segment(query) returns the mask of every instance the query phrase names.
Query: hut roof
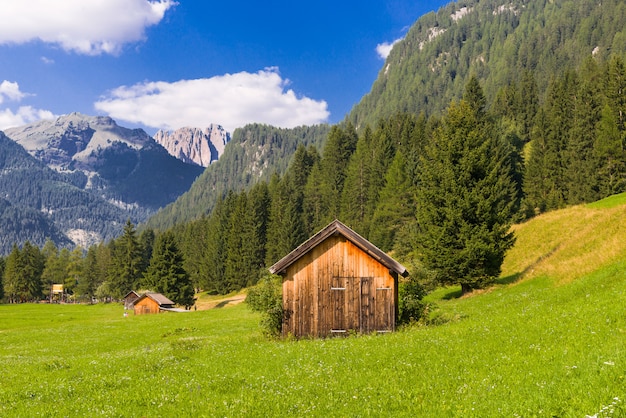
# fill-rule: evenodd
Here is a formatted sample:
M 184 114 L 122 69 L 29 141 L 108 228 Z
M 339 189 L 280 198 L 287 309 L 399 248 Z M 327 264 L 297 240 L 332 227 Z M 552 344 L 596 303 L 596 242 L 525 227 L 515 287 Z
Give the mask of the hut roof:
M 367 240 L 338 220 L 334 221 L 314 235 L 291 252 L 268 269 L 273 274 L 281 274 L 292 264 L 319 244 L 334 234 L 340 234 L 351 242 L 363 251 L 367 253 L 390 270 L 400 275 L 405 276 L 409 274 L 406 268 Z
M 165 296 L 159 293 L 146 293 L 141 296 L 135 302 L 135 304 L 139 303 L 142 299 L 147 298 L 149 298 L 156 302 L 160 307 L 167 307 L 175 305 L 176 304 Z
M 127 299 L 129 297 L 134 296 L 135 298 L 139 298 L 140 296 L 136 291 L 132 290 L 126 294 L 123 298 L 123 299 Z

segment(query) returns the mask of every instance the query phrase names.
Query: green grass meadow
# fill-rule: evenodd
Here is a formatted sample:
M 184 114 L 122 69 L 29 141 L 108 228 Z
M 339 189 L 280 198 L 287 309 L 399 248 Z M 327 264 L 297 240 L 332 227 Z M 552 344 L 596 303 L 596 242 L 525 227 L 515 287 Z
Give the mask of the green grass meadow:
M 438 306 L 431 314 L 433 325 L 408 327 L 391 334 L 316 340 L 267 340 L 258 328 L 258 316 L 242 305 L 204 311 L 123 317 L 122 305 L 0 305 L 0 417 L 64 416 L 97 417 L 242 417 L 307 416 L 332 417 L 619 417 L 626 416 L 626 260 L 619 249 L 598 259 L 592 271 L 571 272 L 571 266 L 560 268 L 557 264 L 588 256 L 585 251 L 595 252 L 605 244 L 572 243 L 581 237 L 566 228 L 584 213 L 603 225 L 608 221 L 597 214 L 612 211 L 618 222 L 626 223 L 626 207 L 610 205 L 603 207 L 578 207 L 563 211 L 556 221 L 543 224 L 541 218 L 518 227 L 518 243 L 507 259 L 499 285 L 462 299 L 457 288 L 439 289 L 427 297 Z

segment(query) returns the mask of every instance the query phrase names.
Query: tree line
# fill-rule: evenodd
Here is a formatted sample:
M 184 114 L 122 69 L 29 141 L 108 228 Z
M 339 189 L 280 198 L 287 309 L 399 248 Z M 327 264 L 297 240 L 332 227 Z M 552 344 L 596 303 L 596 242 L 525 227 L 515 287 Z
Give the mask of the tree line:
M 322 152 L 313 146 L 299 145 L 286 171 L 243 191 L 231 191 L 219 197 L 211 213 L 161 232 L 145 228 L 138 234 L 129 220 L 120 238 L 88 248 L 80 263 L 78 253 L 28 246 L 13 251 L 4 261 L 4 298 L 11 301 L 30 300 L 45 295 L 46 285 L 62 277 L 52 275 L 57 262 L 66 266 L 64 281 L 77 296 L 121 298 L 127 291 L 141 287 L 160 291 L 182 304 L 192 303 L 175 292 L 193 296 L 193 288 L 223 294 L 256 284 L 270 266 L 337 217 L 367 239 L 433 282 L 460 284 L 464 292 L 487 285 L 498 276 L 505 253 L 514 243 L 509 224 L 567 205 L 593 201 L 626 190 L 626 71 L 622 58 L 613 57 L 605 63 L 590 57 L 580 69 L 565 71 L 551 81 L 544 101 L 540 101 L 533 73 L 528 71 L 499 91 L 493 103 L 488 104 L 477 77 L 470 78 L 462 99 L 451 103 L 441 117 L 403 113 L 358 131 L 350 124 L 331 126 Z M 15 268 L 22 268 L 22 277 L 41 277 L 15 285 Z

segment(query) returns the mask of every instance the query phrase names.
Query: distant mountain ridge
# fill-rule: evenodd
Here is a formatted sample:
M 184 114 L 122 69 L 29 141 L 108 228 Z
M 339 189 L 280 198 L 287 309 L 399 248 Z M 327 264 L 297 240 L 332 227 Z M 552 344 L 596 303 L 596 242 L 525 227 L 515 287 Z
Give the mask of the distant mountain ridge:
M 69 170 L 80 170 L 86 173 L 95 172 L 94 167 L 101 152 L 116 142 L 123 144 L 131 149 L 139 150 L 153 142 L 152 138 L 144 131 L 140 129 L 130 129 L 119 126 L 112 118 L 103 116 L 89 116 L 78 113 L 72 113 L 53 120 L 41 120 L 28 125 L 5 130 L 5 134 L 23 147 L 33 156 L 58 171 Z
M 0 215 L 0 251 L 5 251 L 13 243 L 20 245 L 26 240 L 42 246 L 48 236 L 59 245 L 75 244 L 85 246 L 116 237 L 122 230 L 124 222 L 129 219 L 135 223 L 143 222 L 160 208 L 170 203 L 187 190 L 204 168 L 194 164 L 188 164 L 172 156 L 143 130 L 120 127 L 112 118 L 71 113 L 52 120 L 43 120 L 24 126 L 5 130 L 0 146 L 4 158 L 0 159 L 0 195 L 7 203 L 0 206 L 4 210 Z M 25 216 L 21 221 L 9 220 L 6 215 L 11 208 Z
M 173 156 L 187 163 L 191 163 L 204 167 L 208 167 L 212 162 L 217 161 L 224 151 L 225 146 L 230 140 L 230 134 L 224 130 L 222 126 L 213 123 L 204 129 L 185 127 L 172 131 L 166 131 L 160 130 L 154 135 L 154 140 L 161 145 Z

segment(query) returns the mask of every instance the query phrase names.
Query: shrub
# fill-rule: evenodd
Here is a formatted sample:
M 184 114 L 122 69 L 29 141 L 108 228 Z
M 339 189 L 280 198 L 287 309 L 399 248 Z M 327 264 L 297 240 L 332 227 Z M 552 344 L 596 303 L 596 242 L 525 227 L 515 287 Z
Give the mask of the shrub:
M 417 322 L 421 320 L 428 305 L 423 301 L 423 297 L 427 294 L 424 288 L 416 278 L 411 277 L 406 280 L 399 283 L 398 297 L 399 301 L 399 324 Z
M 269 336 L 276 336 L 280 335 L 283 319 L 282 296 L 282 277 L 275 275 L 268 275 L 259 280 L 258 284 L 250 289 L 246 298 L 246 302 L 253 311 L 260 312 L 262 316 L 260 323 L 264 333 Z

